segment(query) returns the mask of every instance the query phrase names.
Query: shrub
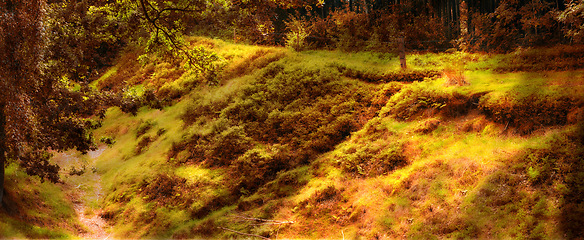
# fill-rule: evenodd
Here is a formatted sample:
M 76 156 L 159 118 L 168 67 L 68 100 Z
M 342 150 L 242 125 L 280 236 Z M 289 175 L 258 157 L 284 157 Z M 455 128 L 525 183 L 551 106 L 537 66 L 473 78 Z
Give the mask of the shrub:
M 268 181 L 274 179 L 276 175 L 279 171 L 287 168 L 287 163 L 282 161 L 283 160 L 280 156 L 278 147 L 268 147 L 264 148 L 254 148 L 246 152 L 231 163 L 230 168 L 232 175 L 237 178 L 237 189 L 241 192 L 254 191 Z
M 346 199 L 343 195 L 343 189 L 337 189 L 334 185 L 329 185 L 324 188 L 319 190 L 312 194 L 310 198 L 299 203 L 298 208 L 301 214 L 308 218 L 313 218 L 317 216 L 321 219 L 319 222 L 325 221 L 329 222 L 344 222 L 348 220 L 350 216 L 350 212 L 342 206 Z M 328 216 L 328 221 L 322 218 L 320 216 Z
M 213 165 L 225 166 L 230 165 L 230 163 L 244 153 L 250 148 L 251 144 L 251 140 L 246 135 L 242 127 L 236 126 L 238 127 L 230 127 L 224 131 L 216 135 L 212 141 L 212 145 L 210 149 L 210 164 Z
M 584 30 L 580 27 L 584 25 L 584 21 L 581 16 L 584 12 L 584 3 L 581 1 L 571 1 L 562 12 L 560 12 L 557 18 L 560 22 L 564 24 L 562 31 L 568 37 L 573 41 L 577 43 L 584 43 Z
M 116 62 L 116 66 L 112 67 L 97 83 L 96 87 L 100 90 L 119 92 L 129 83 L 134 84 L 138 82 L 136 79 L 142 77 L 140 73 L 140 65 L 137 60 L 138 56 L 141 54 L 141 50 L 129 50 L 126 54 L 122 54 L 120 59 Z
M 119 103 L 120 104 L 120 108 L 123 112 L 133 114 L 131 115 L 136 116 L 138 110 L 141 105 L 141 100 L 140 102 L 139 98 L 131 96 L 127 96 L 129 97 L 123 97 Z
M 442 74 L 442 76 L 445 80 L 445 85 L 448 86 L 462 86 L 467 85 L 470 83 L 466 80 L 466 76 L 464 74 L 464 66 L 460 65 L 459 62 L 461 61 L 456 61 L 456 63 L 449 66 L 445 68 Z
M 249 74 L 257 70 L 262 69 L 269 65 L 270 63 L 275 62 L 283 58 L 287 55 L 287 51 L 272 49 L 260 49 L 256 51 L 240 60 L 233 60 L 232 63 L 227 66 L 223 70 L 220 74 L 220 78 L 226 80 L 245 75 Z
M 328 151 L 333 149 L 335 145 L 341 142 L 347 137 L 349 136 L 351 132 L 358 130 L 361 127 L 356 124 L 354 120 L 354 116 L 349 114 L 343 114 L 327 124 L 324 124 L 318 128 L 315 132 L 308 133 L 308 138 L 304 141 L 302 146 L 307 149 L 310 149 L 320 153 Z
M 328 66 L 337 68 L 340 73 L 344 76 L 351 78 L 358 79 L 366 82 L 375 83 L 403 82 L 416 82 L 423 81 L 426 79 L 430 79 L 441 76 L 440 72 L 433 70 L 420 70 L 401 72 L 392 72 L 384 73 L 376 71 L 370 71 L 347 67 L 347 66 L 341 64 L 333 63 Z
M 154 138 L 150 136 L 143 136 L 138 142 L 134 152 L 137 155 L 141 154 L 149 145 L 153 140 L 154 142 Z
M 367 20 L 368 22 L 367 14 L 363 13 L 358 13 L 351 11 L 346 10 L 334 12 L 330 16 L 336 24 L 335 28 L 332 36 L 338 49 L 345 51 L 356 51 L 365 47 L 365 43 L 369 38 L 369 34 Z
M 367 177 L 381 175 L 389 172 L 399 167 L 405 166 L 407 163 L 407 159 L 403 152 L 403 148 L 401 144 L 397 143 L 382 143 L 381 141 L 377 141 L 370 144 L 351 144 L 338 154 L 336 156 L 337 162 L 343 171 L 354 174 Z
M 219 117 L 221 110 L 228 106 L 230 100 L 229 96 L 227 99 L 212 100 L 202 97 L 195 97 L 191 104 L 190 103 L 185 112 L 181 117 L 185 124 L 190 125 L 196 122 L 200 118 L 208 118 L 213 119 Z
M 505 0 L 500 3 L 493 13 L 476 13 L 472 14 L 474 29 L 473 35 L 477 40 L 472 46 L 479 50 L 511 51 L 519 46 L 536 46 L 558 41 L 558 33 L 557 23 L 554 18 L 557 13 L 552 12 L 552 7 L 549 3 L 538 1 L 530 1 L 526 4 L 516 0 Z
M 103 136 L 105 137 L 101 137 L 99 141 L 109 146 L 110 148 L 114 143 L 115 145 L 116 140 L 112 137 L 108 136 Z
M 310 162 L 318 154 L 332 149 L 353 132 L 361 128 L 376 112 L 380 105 L 372 106 L 376 86 L 363 84 L 358 81 L 341 78 L 339 73 L 335 68 L 313 69 L 280 61 L 272 63 L 257 73 L 257 78 L 245 85 L 239 95 L 223 100 L 211 100 L 204 97 L 197 97 L 183 116 L 185 122 L 190 123 L 204 119 L 216 119 L 210 132 L 194 134 L 183 141 L 173 144 L 168 156 L 170 162 L 177 164 L 190 163 L 202 163 L 206 166 L 230 166 L 237 181 L 232 184 L 236 195 L 250 193 L 275 177 L 277 172 Z M 393 86 L 378 94 L 388 94 L 401 86 Z
M 332 48 L 336 45 L 331 37 L 335 29 L 336 24 L 332 18 L 322 18 L 314 17 L 316 18 L 311 18 L 310 27 L 311 36 L 306 39 L 307 44 L 312 47 L 319 49 L 328 48 Z
M 304 19 L 300 18 L 301 19 L 292 16 L 289 21 L 285 22 L 286 26 L 289 32 L 286 35 L 286 46 L 291 47 L 295 50 L 299 51 L 303 50 L 308 47 L 308 43 L 306 42 L 306 38 L 310 35 L 310 31 L 307 23 Z
M 578 105 L 576 100 L 566 97 L 556 96 L 531 95 L 524 97 L 517 97 L 513 98 L 509 97 L 495 97 L 492 95 L 486 95 L 480 99 L 479 108 L 484 112 L 486 116 L 492 119 L 496 122 L 512 127 L 516 127 L 518 132 L 522 134 L 528 134 L 537 129 L 546 126 L 561 125 L 567 123 L 567 115 L 574 105 Z
M 254 137 L 263 141 L 276 142 L 282 141 L 287 142 L 305 142 L 309 134 L 317 131 L 320 126 L 334 124 L 341 126 L 335 119 L 346 113 L 351 114 L 356 114 L 357 110 L 366 106 L 365 102 L 370 101 L 366 89 L 357 89 L 358 85 L 345 83 L 338 80 L 338 73 L 332 69 L 308 70 L 301 68 L 292 68 L 288 69 L 280 64 L 271 64 L 261 74 L 259 79 L 244 89 L 242 96 L 223 110 L 221 116 L 242 123 L 247 133 Z M 326 113 L 335 106 L 348 106 L 347 110 Z M 357 98 L 360 95 L 359 103 L 349 99 Z M 354 89 L 352 93 L 349 89 Z
M 148 131 L 155 125 L 152 121 L 148 120 L 141 123 L 136 130 L 136 138 L 138 138 L 143 135 Z
M 525 169 L 530 181 L 535 184 L 550 184 L 554 181 L 565 177 L 574 173 L 574 164 L 578 164 L 584 160 L 583 155 L 584 152 L 582 147 L 583 143 L 579 141 L 581 137 L 578 132 L 573 132 L 571 133 L 554 135 L 544 143 L 541 148 L 532 148 L 528 149 L 522 160 L 526 163 Z
M 525 72 L 536 71 L 550 71 L 567 70 L 580 69 L 584 66 L 584 62 L 580 61 L 580 59 L 584 58 L 584 47 L 576 45 L 569 46 L 567 45 L 559 45 L 554 47 L 542 49 L 543 48 L 518 49 L 511 54 L 507 54 L 505 58 L 501 59 L 499 63 L 491 67 L 498 72 L 508 72 L 521 71 Z
M 175 164 L 194 163 L 199 163 L 205 161 L 207 158 L 207 153 L 211 145 L 211 136 L 199 134 L 195 134 L 181 142 L 173 143 L 168 153 L 168 158 L 170 162 Z
M 372 101 L 372 104 L 377 110 L 382 108 L 393 95 L 397 93 L 403 88 L 403 84 L 398 82 L 391 82 L 387 84 L 386 84 L 379 90 L 377 92 L 375 96 Z
M 423 110 L 429 109 L 432 110 L 439 110 L 446 106 L 452 96 L 451 93 L 435 89 L 423 84 L 417 84 L 415 83 L 410 85 L 391 97 L 384 108 L 381 111 L 381 115 L 392 115 L 401 120 L 408 120 Z
M 183 188 L 186 183 L 186 179 L 178 177 L 165 174 L 158 174 L 158 175 L 141 183 L 140 189 L 140 193 L 149 201 L 154 201 L 158 203 L 162 206 L 164 206 L 167 204 L 178 205 L 179 203 L 173 200 L 180 199 L 181 188 Z
M 423 134 L 427 134 L 437 129 L 439 126 L 441 122 L 439 119 L 435 118 L 431 118 L 424 121 L 415 128 L 414 132 Z
M 583 235 L 584 231 L 581 227 L 584 222 L 584 209 L 580 206 L 584 199 L 584 166 L 584 123 L 580 122 L 578 126 L 567 131 L 560 133 L 554 135 L 547 140 L 540 147 L 528 149 L 521 159 L 522 166 L 527 178 L 532 185 L 545 192 L 551 191 L 555 190 L 560 197 L 562 204 L 557 208 L 561 209 L 559 229 L 564 233 L 566 237 L 570 238 Z

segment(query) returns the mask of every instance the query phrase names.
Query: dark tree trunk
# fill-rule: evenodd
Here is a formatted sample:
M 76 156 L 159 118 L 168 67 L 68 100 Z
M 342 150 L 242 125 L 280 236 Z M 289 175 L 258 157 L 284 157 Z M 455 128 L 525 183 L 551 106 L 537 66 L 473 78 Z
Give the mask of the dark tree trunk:
M 4 112 L 5 106 L 2 102 L 0 105 L 0 207 L 2 207 L 4 191 L 4 178 L 5 172 L 6 152 L 6 139 L 5 132 L 6 118 Z

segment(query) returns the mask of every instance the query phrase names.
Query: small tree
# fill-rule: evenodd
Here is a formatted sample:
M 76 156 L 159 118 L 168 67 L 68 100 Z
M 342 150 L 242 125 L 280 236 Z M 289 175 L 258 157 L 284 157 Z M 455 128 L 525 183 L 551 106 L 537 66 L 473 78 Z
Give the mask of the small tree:
M 285 23 L 287 28 L 289 32 L 286 35 L 286 45 L 298 51 L 304 50 L 307 46 L 306 39 L 309 36 L 310 32 L 304 20 L 292 16 L 289 21 Z

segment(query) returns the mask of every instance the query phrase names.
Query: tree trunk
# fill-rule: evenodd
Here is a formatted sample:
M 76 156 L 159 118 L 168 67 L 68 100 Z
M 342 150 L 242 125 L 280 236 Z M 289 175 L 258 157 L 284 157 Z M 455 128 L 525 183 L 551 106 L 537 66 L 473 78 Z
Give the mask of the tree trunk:
M 6 158 L 6 139 L 5 132 L 6 118 L 4 112 L 5 107 L 4 103 L 0 103 L 0 206 L 1 208 L 3 204 L 4 186 L 5 164 Z

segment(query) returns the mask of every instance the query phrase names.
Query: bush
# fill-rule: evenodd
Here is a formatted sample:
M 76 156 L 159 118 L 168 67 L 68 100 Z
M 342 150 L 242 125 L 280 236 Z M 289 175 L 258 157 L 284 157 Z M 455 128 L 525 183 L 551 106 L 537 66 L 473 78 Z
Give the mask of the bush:
M 414 131 L 415 133 L 426 134 L 427 134 L 437 129 L 439 126 L 441 122 L 439 119 L 435 118 L 431 118 L 424 121 L 415 128 Z
M 230 167 L 231 175 L 237 178 L 236 183 L 237 181 L 236 188 L 241 192 L 245 192 L 254 191 L 261 186 L 270 180 L 274 179 L 276 175 L 279 171 L 287 168 L 288 164 L 284 162 L 279 153 L 280 149 L 276 147 L 269 147 L 265 148 L 254 148 L 246 152 L 231 163 Z
M 573 129 L 560 133 L 554 135 L 547 140 L 541 147 L 528 149 L 521 159 L 525 174 L 532 185 L 544 192 L 555 191 L 560 197 L 561 204 L 557 209 L 561 209 L 559 227 L 562 232 L 567 238 L 571 238 L 584 235 L 584 231 L 581 227 L 584 222 L 584 208 L 581 207 L 584 200 L 584 124 L 582 122 Z
M 384 108 L 381 111 L 381 115 L 391 115 L 401 120 L 408 120 L 418 114 L 422 111 L 428 109 L 432 110 L 436 112 L 447 105 L 452 97 L 452 94 L 447 92 L 429 87 L 427 84 L 417 84 L 415 83 L 410 85 L 391 97 Z
M 243 124 L 246 132 L 256 139 L 273 143 L 291 143 L 297 146 L 306 143 L 307 149 L 324 148 L 325 144 L 327 149 L 337 143 L 350 132 L 359 128 L 352 122 L 341 123 L 338 118 L 345 114 L 351 115 L 356 114 L 370 104 L 370 95 L 365 88 L 360 88 L 356 84 L 339 81 L 339 73 L 333 69 L 309 70 L 297 67 L 287 68 L 280 64 L 272 64 L 261 73 L 259 79 L 244 89 L 242 96 L 223 110 L 221 116 Z M 312 140 L 320 139 L 321 144 L 309 145 Z M 325 139 L 332 136 L 332 142 Z
M 236 126 L 223 126 L 213 130 L 213 132 L 204 134 L 194 134 L 183 141 L 173 144 L 168 154 L 169 161 L 175 164 L 192 163 L 204 163 L 208 166 L 228 166 L 234 160 L 253 146 L 253 140 L 246 135 L 242 127 Z
M 242 127 L 230 127 L 215 136 L 211 143 L 212 143 L 210 150 L 209 160 L 211 165 L 227 166 L 241 155 L 247 151 L 251 146 L 251 140 L 246 135 Z
M 403 148 L 401 144 L 397 143 L 381 143 L 379 140 L 371 144 L 351 144 L 338 154 L 336 156 L 337 162 L 343 171 L 354 174 L 368 177 L 380 175 L 387 173 L 399 167 L 405 166 L 407 163 L 407 159 L 403 152 Z
M 148 120 L 146 121 L 141 123 L 136 130 L 136 138 L 138 138 L 143 135 L 151 129 L 155 125 L 152 121 Z
M 518 49 L 511 54 L 506 55 L 507 57 L 502 59 L 497 65 L 492 67 L 496 72 L 515 72 L 520 71 L 524 72 L 537 71 L 551 71 L 574 70 L 584 68 L 584 63 L 580 59 L 584 58 L 584 47 L 576 45 L 559 45 L 559 46 L 543 49 L 539 48 L 525 49 Z
M 342 75 L 347 77 L 361 80 L 366 82 L 375 83 L 403 82 L 416 82 L 423 81 L 426 79 L 430 79 L 441 76 L 441 72 L 433 70 L 428 70 L 400 72 L 395 72 L 383 73 L 376 71 L 370 72 L 370 71 L 352 68 L 339 64 L 334 63 L 329 65 L 330 67 L 334 67 L 338 69 L 338 71 L 342 73 Z
M 578 105 L 578 101 L 572 99 L 567 97 L 555 96 L 531 95 L 525 97 L 507 98 L 494 97 L 491 95 L 486 95 L 479 101 L 479 108 L 484 112 L 486 116 L 492 119 L 496 122 L 511 127 L 516 127 L 519 134 L 528 134 L 535 130 L 545 126 L 562 125 L 567 122 L 567 116 L 573 106 Z
M 382 108 L 393 95 L 397 93 L 403 88 L 403 84 L 398 82 L 390 82 L 392 83 L 385 84 L 382 89 L 378 90 L 373 100 L 372 99 L 372 104 L 377 110 Z
M 130 97 L 123 97 L 119 103 L 120 107 L 120 108 L 123 112 L 132 114 L 134 116 L 138 115 L 137 114 L 137 112 L 141 105 L 141 101 L 136 97 L 128 96 Z
M 328 49 L 335 47 L 335 43 L 331 37 L 336 25 L 336 24 L 332 18 L 312 18 L 312 21 L 310 23 L 310 28 L 311 36 L 306 39 L 307 44 L 312 47 L 319 49 L 329 48 Z
M 552 5 L 544 1 L 530 1 L 526 4 L 520 3 L 523 1 L 513 0 L 505 0 L 500 3 L 493 13 L 474 13 L 471 17 L 474 27 L 474 32 L 472 35 L 478 40 L 469 46 L 475 46 L 475 50 L 493 50 L 503 52 L 510 51 L 520 46 L 535 46 L 548 44 L 560 41 L 559 36 L 560 36 L 555 18 L 557 14 L 552 9 Z
M 140 189 L 140 193 L 149 201 L 154 201 L 158 203 L 162 206 L 165 206 L 166 204 L 179 205 L 179 202 L 174 201 L 178 199 L 182 190 L 186 184 L 186 179 L 178 177 L 165 174 L 159 174 L 151 179 L 146 180 L 141 184 Z
M 576 166 L 584 161 L 584 152 L 582 139 L 584 134 L 577 132 L 570 132 L 566 134 L 558 134 L 553 136 L 544 143 L 541 148 L 532 148 L 528 149 L 522 160 L 526 163 L 525 169 L 530 181 L 534 184 L 550 184 L 559 179 L 575 174 L 574 167 L 579 168 Z
M 353 132 L 361 128 L 375 113 L 381 105 L 373 105 L 373 95 L 378 94 L 388 95 L 402 86 L 393 86 L 377 93 L 375 85 L 367 85 L 358 81 L 342 78 L 336 68 L 313 69 L 298 65 L 280 62 L 273 62 L 257 73 L 257 78 L 245 85 L 239 95 L 220 100 L 213 100 L 203 97 L 197 97 L 183 116 L 186 123 L 191 123 L 205 119 L 215 120 L 205 133 L 197 133 L 180 142 L 173 144 L 168 156 L 170 162 L 175 164 L 200 163 L 204 166 L 230 166 L 233 178 L 230 184 L 234 195 L 250 194 L 275 177 L 277 172 L 308 163 L 318 154 L 332 149 Z
M 289 21 L 285 22 L 287 28 L 289 32 L 286 35 L 286 46 L 291 47 L 295 50 L 299 51 L 303 50 L 308 47 L 308 43 L 307 43 L 306 39 L 310 34 L 309 28 L 307 22 L 301 18 L 299 19 L 293 16 L 292 16 Z
M 168 153 L 168 159 L 170 163 L 176 164 L 195 163 L 199 163 L 204 162 L 207 158 L 207 153 L 211 144 L 211 136 L 199 134 L 195 134 L 181 142 L 173 143 Z
M 355 51 L 362 49 L 366 46 L 366 42 L 370 37 L 367 21 L 368 21 L 367 14 L 344 10 L 342 11 L 333 12 L 330 16 L 336 24 L 334 30 L 332 31 L 334 40 L 337 48 L 344 51 Z
M 115 145 L 116 140 L 112 137 L 108 136 L 105 136 L 100 138 L 100 142 L 101 142 L 109 146 L 110 148 L 114 143 Z
M 235 60 L 225 68 L 220 74 L 220 79 L 226 80 L 246 75 L 251 73 L 257 70 L 262 69 L 269 65 L 270 63 L 275 62 L 283 58 L 287 55 L 287 52 L 283 50 L 269 49 L 260 49 L 240 60 Z
M 150 136 L 143 136 L 138 142 L 134 152 L 137 155 L 141 154 L 150 144 L 150 143 L 154 141 L 154 138 Z
M 185 112 L 181 117 L 185 124 L 190 125 L 196 123 L 200 118 L 213 119 L 220 117 L 220 112 L 226 107 L 227 107 L 230 100 L 230 96 L 225 99 L 212 100 L 202 97 L 195 97 L 191 104 L 190 103 Z

